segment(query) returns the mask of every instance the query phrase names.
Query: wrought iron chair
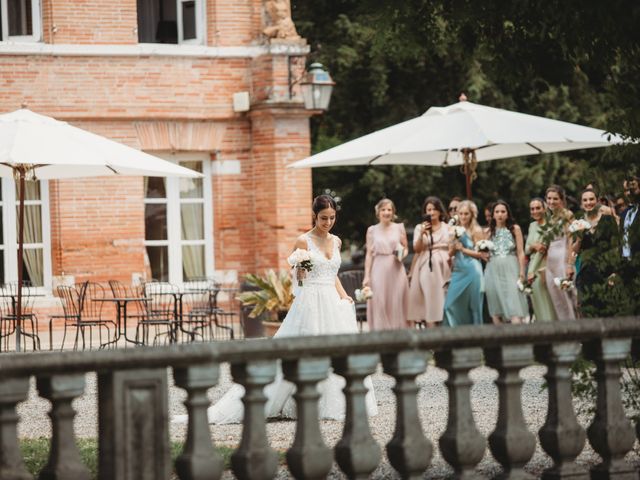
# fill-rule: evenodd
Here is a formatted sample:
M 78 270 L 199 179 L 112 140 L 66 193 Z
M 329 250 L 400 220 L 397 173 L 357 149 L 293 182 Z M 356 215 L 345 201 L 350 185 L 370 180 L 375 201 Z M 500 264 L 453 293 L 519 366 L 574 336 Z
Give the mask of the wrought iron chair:
M 220 291 L 220 285 L 214 281 L 208 279 L 204 285 L 200 281 L 193 292 L 186 294 L 186 309 L 182 316 L 181 326 L 181 330 L 187 333 L 191 334 L 191 341 L 194 341 L 196 337 L 200 337 L 204 340 L 229 339 L 234 339 L 234 332 L 232 326 L 233 316 L 238 315 L 234 312 L 226 311 L 219 307 L 217 303 L 218 295 Z M 217 333 L 222 330 L 222 337 Z
M 82 349 L 93 348 L 94 329 L 97 329 L 99 347 L 102 348 L 109 344 L 113 344 L 114 337 L 117 330 L 117 325 L 113 320 L 103 317 L 104 303 L 98 300 L 106 298 L 105 289 L 99 284 L 92 282 L 86 282 L 77 286 L 58 286 L 57 291 L 62 301 L 64 313 L 64 330 L 61 348 L 64 348 L 68 328 L 72 328 L 76 330 L 73 347 L 74 351 L 78 349 L 79 342 L 82 338 Z M 106 337 L 103 342 L 103 333 L 106 329 Z M 87 329 L 88 331 L 88 343 L 87 340 Z
M 41 350 L 41 343 L 38 331 L 38 318 L 33 309 L 35 299 L 33 287 L 25 284 L 22 289 L 21 300 L 20 340 L 22 350 L 26 350 L 27 344 L 31 342 L 32 350 Z M 0 288 L 3 304 L 1 309 L 0 332 L 0 338 L 5 339 L 5 350 L 9 348 L 9 337 L 17 333 L 16 323 L 16 306 L 18 287 L 18 283 L 7 283 Z
M 356 301 L 355 294 L 356 289 L 362 288 L 362 283 L 364 276 L 364 270 L 350 270 L 337 273 L 343 287 L 348 295 L 353 298 L 356 312 L 356 319 L 358 323 L 359 330 L 362 331 L 364 322 L 367 320 L 367 305 L 366 301 Z
M 150 282 L 144 284 L 141 288 L 140 297 L 147 298 L 142 304 L 142 311 L 136 329 L 136 340 L 148 346 L 153 333 L 152 345 L 158 345 L 160 339 L 164 338 L 163 344 L 172 343 L 177 340 L 178 322 L 178 308 L 179 291 L 174 285 L 163 282 Z

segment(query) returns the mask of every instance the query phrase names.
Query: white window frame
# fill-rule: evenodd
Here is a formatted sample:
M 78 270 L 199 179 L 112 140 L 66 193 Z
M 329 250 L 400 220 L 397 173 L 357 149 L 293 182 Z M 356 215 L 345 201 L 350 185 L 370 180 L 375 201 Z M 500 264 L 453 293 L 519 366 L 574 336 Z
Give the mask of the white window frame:
M 186 44 L 201 45 L 204 43 L 205 23 L 204 21 L 206 13 L 205 6 L 205 0 L 176 0 L 178 35 L 178 44 Z M 196 38 L 184 40 L 184 30 L 182 14 L 182 4 L 189 1 L 195 1 Z
M 147 198 L 145 193 L 144 204 L 167 204 L 167 240 L 144 240 L 145 246 L 167 246 L 169 262 L 169 283 L 180 285 L 184 284 L 182 262 L 182 246 L 195 245 L 204 245 L 205 276 L 212 277 L 215 269 L 214 262 L 213 217 L 213 200 L 211 180 L 211 163 L 209 154 L 201 153 L 182 153 L 150 152 L 154 155 L 174 163 L 190 161 L 202 161 L 203 187 L 203 200 L 190 198 L 180 199 L 180 178 L 170 176 L 166 180 L 166 198 Z M 203 216 L 204 240 L 181 240 L 181 208 L 182 203 L 203 203 Z
M 8 0 L 0 0 L 0 11 L 2 19 L 2 37 L 0 41 L 19 42 L 39 42 L 42 38 L 42 30 L 41 15 L 40 0 L 21 0 L 26 3 L 31 1 L 32 21 L 32 35 L 9 36 L 9 29 Z
M 19 203 L 16 199 L 16 187 L 13 178 L 2 178 L 2 218 L 4 234 L 4 245 L 0 246 L 0 252 L 4 255 L 5 277 L 5 282 L 18 282 L 17 249 L 17 207 Z M 26 200 L 24 205 L 41 205 L 42 243 L 30 244 L 25 244 L 25 247 L 39 247 L 43 249 L 43 286 L 38 287 L 43 293 L 52 291 L 51 237 L 50 209 L 49 196 L 49 185 L 47 180 L 40 180 L 40 200 Z

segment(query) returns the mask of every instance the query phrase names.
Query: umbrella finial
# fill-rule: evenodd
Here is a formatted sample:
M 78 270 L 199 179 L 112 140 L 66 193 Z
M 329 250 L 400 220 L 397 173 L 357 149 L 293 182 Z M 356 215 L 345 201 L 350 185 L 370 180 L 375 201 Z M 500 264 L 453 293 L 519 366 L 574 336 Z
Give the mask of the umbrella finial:
M 21 109 L 26 109 L 28 106 L 27 102 L 24 99 L 21 103 Z
M 467 101 L 468 99 L 465 93 L 463 92 L 462 92 L 459 97 L 459 101 L 462 102 Z

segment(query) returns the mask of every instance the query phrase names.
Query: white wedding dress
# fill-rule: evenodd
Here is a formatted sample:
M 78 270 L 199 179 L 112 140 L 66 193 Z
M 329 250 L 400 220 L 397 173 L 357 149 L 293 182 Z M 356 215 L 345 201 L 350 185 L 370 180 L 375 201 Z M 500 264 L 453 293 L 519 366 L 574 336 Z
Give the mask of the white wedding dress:
M 358 332 L 354 305 L 346 300 L 341 300 L 335 287 L 337 273 L 341 263 L 338 237 L 332 236 L 334 246 L 330 260 L 318 249 L 309 236 L 305 235 L 312 263 L 312 271 L 307 272 L 302 286 L 294 289 L 295 299 L 285 319 L 274 337 L 322 335 Z M 283 379 L 282 370 L 278 368 L 276 380 L 264 388 L 268 400 L 265 406 L 266 417 L 280 416 L 295 419 L 295 401 L 291 398 L 296 388 L 293 384 Z M 319 405 L 319 414 L 322 419 L 344 420 L 346 407 L 342 390 L 346 383 L 343 377 L 330 373 L 328 378 L 318 384 L 318 389 L 321 394 Z M 241 399 L 244 394 L 244 387 L 235 383 L 230 390 L 214 405 L 208 409 L 209 423 L 216 424 L 242 423 L 244 408 Z M 377 415 L 377 407 L 371 379 L 366 377 L 365 384 L 368 389 L 366 396 L 366 404 L 369 415 Z

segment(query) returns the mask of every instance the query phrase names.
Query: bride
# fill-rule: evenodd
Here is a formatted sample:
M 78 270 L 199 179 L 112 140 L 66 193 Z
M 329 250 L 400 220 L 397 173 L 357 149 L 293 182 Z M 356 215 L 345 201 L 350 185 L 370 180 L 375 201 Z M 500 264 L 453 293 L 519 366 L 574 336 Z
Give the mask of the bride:
M 274 337 L 339 334 L 358 332 L 353 301 L 347 294 L 337 276 L 341 261 L 340 254 L 341 240 L 330 232 L 335 223 L 337 207 L 334 199 L 327 195 L 320 195 L 314 199 L 312 206 L 314 228 L 297 238 L 294 249 L 308 250 L 312 267 L 308 272 L 300 268 L 296 269 L 296 277 L 303 283 L 294 290 L 295 298 L 287 315 Z M 342 391 L 346 383 L 342 377 L 330 373 L 328 378 L 317 385 L 320 393 L 319 414 L 322 419 L 344 420 L 345 415 L 345 400 Z M 275 381 L 264 388 L 267 399 L 265 411 L 267 417 L 281 416 L 295 419 L 295 403 L 292 398 L 295 386 L 284 379 L 279 368 Z M 208 409 L 209 424 L 242 423 L 244 408 L 241 399 L 244 394 L 244 387 L 236 384 L 214 405 Z M 377 409 L 371 378 L 366 378 L 365 383 L 369 391 L 366 396 L 368 415 L 376 415 Z M 186 423 L 186 415 L 173 421 Z

